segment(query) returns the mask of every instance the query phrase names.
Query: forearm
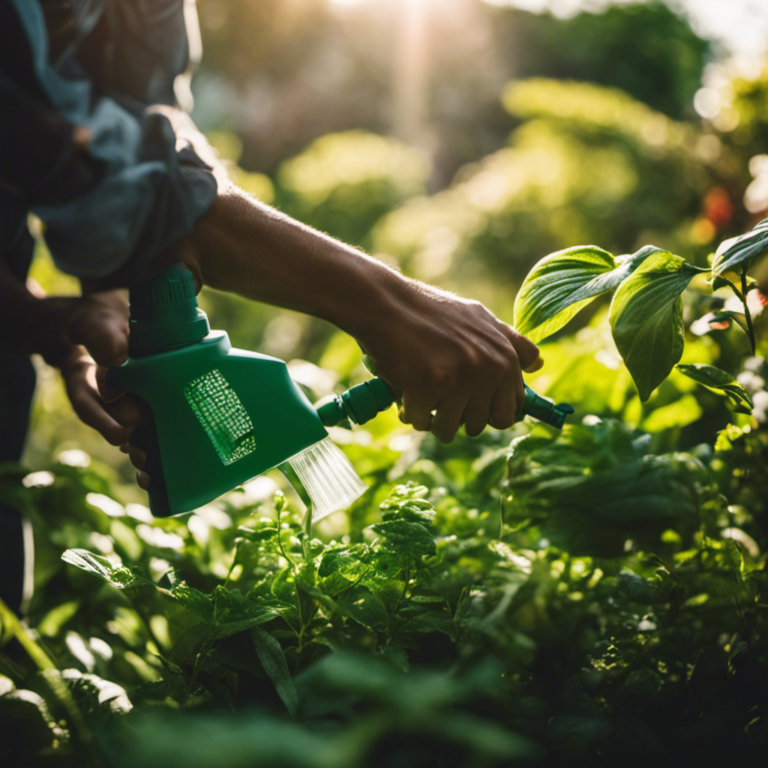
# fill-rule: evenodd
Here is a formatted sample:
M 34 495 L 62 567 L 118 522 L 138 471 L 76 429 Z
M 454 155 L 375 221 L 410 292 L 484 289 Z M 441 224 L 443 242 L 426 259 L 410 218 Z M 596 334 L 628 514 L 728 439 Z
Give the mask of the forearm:
M 368 334 L 371 323 L 378 323 L 393 310 L 398 297 L 416 290 L 418 284 L 360 251 L 299 223 L 256 201 L 237 189 L 230 187 L 221 192 L 217 201 L 179 252 L 203 284 L 220 290 L 237 293 L 247 298 L 306 313 L 328 321 L 362 341 Z
M 439 439 L 449 442 L 463 423 L 469 435 L 479 434 L 488 422 L 502 429 L 512 425 L 525 396 L 521 369 L 534 370 L 541 366 L 538 348 L 479 304 L 410 279 L 361 252 L 278 213 L 233 188 L 222 189 L 212 209 L 200 219 L 192 234 L 163 258 L 183 261 L 191 268 L 199 283 L 256 300 L 310 314 L 330 322 L 353 336 L 377 364 L 377 374 L 402 395 L 401 419 L 421 430 L 432 430 Z

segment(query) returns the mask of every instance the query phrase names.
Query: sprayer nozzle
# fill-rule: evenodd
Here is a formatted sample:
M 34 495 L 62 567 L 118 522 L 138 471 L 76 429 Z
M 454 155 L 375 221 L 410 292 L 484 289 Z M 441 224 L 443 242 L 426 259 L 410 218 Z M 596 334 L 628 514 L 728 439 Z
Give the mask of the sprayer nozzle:
M 522 410 L 519 415 L 520 418 L 525 415 L 529 415 L 560 430 L 564 425 L 566 417 L 574 412 L 574 408 L 566 403 L 555 405 L 550 399 L 540 396 L 529 387 L 525 385 L 526 394 Z

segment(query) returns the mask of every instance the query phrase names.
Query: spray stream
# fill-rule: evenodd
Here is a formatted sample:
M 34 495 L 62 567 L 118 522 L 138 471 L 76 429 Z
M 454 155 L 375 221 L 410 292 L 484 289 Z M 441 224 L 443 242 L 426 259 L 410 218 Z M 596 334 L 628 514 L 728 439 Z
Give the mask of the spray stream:
M 311 507 L 308 513 L 315 522 L 340 509 L 350 505 L 366 491 L 367 487 L 357 474 L 344 453 L 329 437 L 315 444 L 288 460 L 288 464 L 298 478 L 311 501 Z

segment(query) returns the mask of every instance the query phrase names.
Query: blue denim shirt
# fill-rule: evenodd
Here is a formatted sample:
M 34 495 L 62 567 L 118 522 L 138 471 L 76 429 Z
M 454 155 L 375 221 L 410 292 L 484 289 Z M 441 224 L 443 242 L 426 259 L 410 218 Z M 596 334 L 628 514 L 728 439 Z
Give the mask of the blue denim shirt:
M 141 278 L 153 257 L 186 234 L 215 200 L 217 188 L 211 169 L 188 144 L 178 140 L 167 117 L 151 110 L 152 104 L 174 104 L 173 81 L 187 68 L 189 59 L 183 0 L 5 0 L 0 5 L 0 256 L 16 242 L 31 210 L 45 223 L 45 238 L 59 269 L 83 278 L 105 278 L 119 271 L 130 282 Z M 74 126 L 88 127 L 91 137 L 87 151 L 80 151 L 71 140 Z

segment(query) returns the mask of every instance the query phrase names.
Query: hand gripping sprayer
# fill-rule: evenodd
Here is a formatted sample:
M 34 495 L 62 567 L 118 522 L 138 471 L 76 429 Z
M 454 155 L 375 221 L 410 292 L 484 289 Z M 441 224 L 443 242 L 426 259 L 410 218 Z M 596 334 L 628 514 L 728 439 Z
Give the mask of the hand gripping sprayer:
M 316 409 L 289 375 L 285 361 L 261 354 L 232 348 L 226 332 L 210 330 L 207 316 L 198 307 L 192 276 L 187 268 L 177 263 L 162 273 L 130 288 L 130 323 L 129 358 L 121 367 L 108 370 L 108 381 L 144 400 L 146 414 L 130 440 L 147 454 L 145 469 L 150 476 L 149 503 L 154 516 L 170 516 L 194 510 L 270 469 L 288 462 L 312 500 L 312 516 L 316 520 L 353 502 L 367 489 L 341 450 L 331 441 L 325 428 L 348 422 L 363 424 L 391 406 L 395 399 L 386 384 L 378 377 L 354 387 Z M 526 387 L 526 397 L 520 416 L 527 414 L 560 428 L 572 407 L 554 404 Z

